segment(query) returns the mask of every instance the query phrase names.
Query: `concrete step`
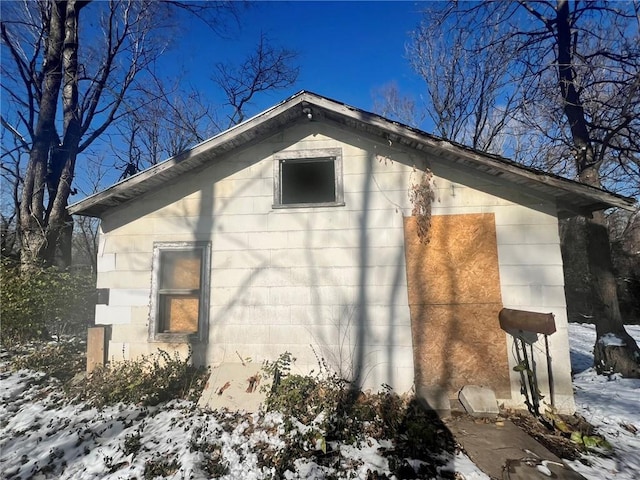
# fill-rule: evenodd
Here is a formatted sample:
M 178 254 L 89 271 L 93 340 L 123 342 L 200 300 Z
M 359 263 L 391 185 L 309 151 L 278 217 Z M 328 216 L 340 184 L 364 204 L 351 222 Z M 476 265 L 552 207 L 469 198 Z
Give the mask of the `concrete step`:
M 570 469 L 554 454 L 507 419 L 500 419 L 496 421 L 475 419 L 467 415 L 455 415 L 444 420 L 445 425 L 449 428 L 454 438 L 470 458 L 481 470 L 494 479 L 525 480 L 557 478 L 558 479 L 577 480 L 585 478 Z

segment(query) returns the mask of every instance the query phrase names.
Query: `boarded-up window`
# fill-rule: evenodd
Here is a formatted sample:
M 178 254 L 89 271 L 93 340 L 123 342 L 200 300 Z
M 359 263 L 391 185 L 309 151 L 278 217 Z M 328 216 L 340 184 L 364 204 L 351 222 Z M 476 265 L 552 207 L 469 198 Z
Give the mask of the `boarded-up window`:
M 153 253 L 150 318 L 149 327 L 149 341 L 154 342 L 183 343 L 206 342 L 208 337 L 208 319 L 210 259 L 210 242 L 197 241 L 193 242 L 154 242 Z
M 158 307 L 159 318 L 158 325 L 160 333 L 197 333 L 198 329 L 201 297 L 202 269 L 202 249 L 193 250 L 165 250 L 160 252 L 160 276 L 158 292 Z

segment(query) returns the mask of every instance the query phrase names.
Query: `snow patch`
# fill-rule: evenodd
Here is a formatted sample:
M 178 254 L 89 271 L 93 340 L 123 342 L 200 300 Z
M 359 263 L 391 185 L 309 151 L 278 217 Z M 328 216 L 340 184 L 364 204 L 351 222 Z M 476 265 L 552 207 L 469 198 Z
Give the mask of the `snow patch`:
M 212 478 L 204 469 L 205 454 L 193 445 L 215 442 L 227 471 L 217 478 L 248 480 L 274 478 L 275 472 L 260 464 L 258 452 L 268 449 L 277 454 L 286 448 L 288 434 L 303 435 L 311 428 L 293 420 L 294 431 L 286 428 L 284 416 L 272 412 L 249 415 L 214 413 L 200 409 L 190 402 L 175 401 L 156 407 L 117 405 L 98 410 L 85 404 L 65 405 L 58 383 L 32 371 L 7 372 L 0 361 L 0 468 L 6 477 L 32 478 L 45 471 L 40 477 L 79 480 L 111 480 L 144 477 L 146 463 L 173 459 L 180 467 L 164 478 L 172 479 L 191 478 L 195 480 Z M 640 380 L 598 375 L 592 367 L 595 330 L 592 325 L 569 324 L 569 335 L 573 370 L 579 371 L 573 361 L 579 361 L 584 368 L 574 378 L 575 397 L 578 411 L 615 449 L 609 456 L 585 455 L 582 461 L 567 462 L 587 479 L 634 480 L 640 477 L 640 432 Z M 285 479 L 366 478 L 368 470 L 390 476 L 388 461 L 382 452 L 393 448 L 392 440 L 367 439 L 359 445 L 331 444 L 332 449 L 340 453 L 340 465 L 334 469 L 319 465 L 309 458 L 299 458 L 293 462 L 293 469 L 284 473 Z M 439 472 L 452 472 L 467 480 L 485 480 L 489 478 L 462 452 L 439 455 L 443 465 Z M 640 342 L 640 326 L 631 326 L 626 330 Z M 408 464 L 418 470 L 423 461 L 406 458 Z M 315 439 L 308 449 L 319 448 Z
M 598 375 L 592 366 L 574 376 L 573 380 L 575 400 L 578 414 L 582 415 L 613 447 L 614 451 L 608 456 L 585 455 L 582 460 L 566 462 L 575 470 L 588 479 L 597 480 L 605 479 L 634 480 L 640 477 L 640 435 L 629 431 L 622 425 L 630 425 L 640 431 L 640 379 L 625 379 L 618 375 Z M 588 357 L 593 366 L 593 347 L 596 341 L 596 334 L 594 325 L 569 323 L 569 330 L 572 366 L 576 372 L 574 360 Z M 636 341 L 640 341 L 640 326 L 625 326 L 627 331 Z
M 605 346 L 625 347 L 627 345 L 623 339 L 612 333 L 607 333 L 601 337 L 597 342 Z

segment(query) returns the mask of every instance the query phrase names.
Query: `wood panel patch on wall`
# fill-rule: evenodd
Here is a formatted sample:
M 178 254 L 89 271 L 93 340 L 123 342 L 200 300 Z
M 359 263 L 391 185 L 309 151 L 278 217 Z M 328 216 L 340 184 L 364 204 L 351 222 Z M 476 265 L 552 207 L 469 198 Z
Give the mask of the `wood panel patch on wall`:
M 416 387 L 433 387 L 448 391 L 450 398 L 455 398 L 459 389 L 468 384 L 482 385 L 492 388 L 498 398 L 510 398 L 510 388 L 506 341 L 506 335 L 499 327 L 498 314 L 502 307 L 494 214 L 464 214 L 456 215 L 433 216 L 429 232 L 429 243 L 423 244 L 418 237 L 416 217 L 406 217 L 404 223 L 405 245 L 409 302 L 412 328 Z

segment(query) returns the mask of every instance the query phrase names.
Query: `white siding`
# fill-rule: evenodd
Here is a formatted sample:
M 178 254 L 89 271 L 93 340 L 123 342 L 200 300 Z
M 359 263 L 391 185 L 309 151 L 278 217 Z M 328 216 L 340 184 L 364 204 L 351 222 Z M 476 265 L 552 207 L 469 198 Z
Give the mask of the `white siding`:
M 343 373 L 351 373 L 358 364 L 366 387 L 377 390 L 383 382 L 403 392 L 413 385 L 413 360 L 404 253 L 403 216 L 411 214 L 407 187 L 417 178 L 413 166 L 429 160 L 434 174 L 435 197 L 433 214 L 495 212 L 504 306 L 542 311 L 555 311 L 560 331 L 552 337 L 553 351 L 563 363 L 568 354 L 561 260 L 555 206 L 516 193 L 497 180 L 480 178 L 443 165 L 437 158 L 426 159 L 315 123 L 295 127 L 218 161 L 215 167 L 183 176 L 182 180 L 115 210 L 103 219 L 98 286 L 111 288 L 111 306 L 99 306 L 96 315 L 98 323 L 113 323 L 112 349 L 142 354 L 159 346 L 146 343 L 147 335 L 135 334 L 124 340 L 117 331 L 132 320 L 124 314 L 128 297 L 130 308 L 142 308 L 149 299 L 153 241 L 211 241 L 210 341 L 198 353 L 209 364 L 238 361 L 238 355 L 258 363 L 289 350 L 298 360 L 296 365 L 302 372 L 316 367 L 316 352 Z M 273 209 L 273 154 L 302 149 L 342 148 L 345 207 Z M 566 372 L 556 375 L 564 385 L 571 382 Z

